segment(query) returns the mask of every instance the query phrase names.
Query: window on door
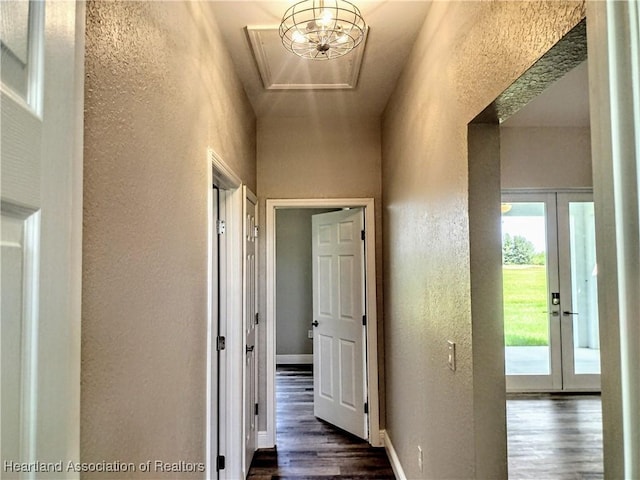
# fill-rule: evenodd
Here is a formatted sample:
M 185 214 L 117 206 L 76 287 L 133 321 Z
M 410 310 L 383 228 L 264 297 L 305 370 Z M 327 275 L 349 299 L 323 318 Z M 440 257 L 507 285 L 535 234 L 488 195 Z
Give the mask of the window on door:
M 600 362 L 597 301 L 597 267 L 595 255 L 595 235 L 594 208 L 591 194 L 575 193 L 548 193 L 542 194 L 503 194 L 502 213 L 503 274 L 503 292 L 505 335 L 505 359 L 508 391 L 558 391 L 599 390 Z

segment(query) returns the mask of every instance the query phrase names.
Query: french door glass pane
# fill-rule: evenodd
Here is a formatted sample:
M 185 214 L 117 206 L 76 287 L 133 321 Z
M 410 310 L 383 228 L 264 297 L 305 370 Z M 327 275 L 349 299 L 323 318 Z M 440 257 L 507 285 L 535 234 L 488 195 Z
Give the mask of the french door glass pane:
M 502 203 L 503 278 L 505 341 L 505 358 L 507 375 L 550 375 L 549 323 L 546 228 L 546 219 L 545 204 L 541 202 Z
M 570 202 L 569 206 L 571 267 L 572 305 L 574 348 L 574 374 L 600 374 L 600 358 L 598 328 L 597 279 L 597 270 L 595 252 L 595 237 L 594 206 L 592 202 Z

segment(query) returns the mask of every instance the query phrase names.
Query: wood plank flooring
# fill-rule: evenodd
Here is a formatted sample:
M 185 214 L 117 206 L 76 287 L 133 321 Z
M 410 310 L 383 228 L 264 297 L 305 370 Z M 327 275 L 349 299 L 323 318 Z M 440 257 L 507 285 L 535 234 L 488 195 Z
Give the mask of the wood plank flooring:
M 256 452 L 248 477 L 252 480 L 289 479 L 305 480 L 338 479 L 395 479 L 384 448 L 373 448 L 368 443 L 316 418 L 313 414 L 313 380 L 311 366 L 278 366 L 276 374 L 277 417 L 277 449 L 261 449 Z
M 534 395 L 508 397 L 507 405 L 508 450 L 509 479 L 538 479 L 553 480 L 586 479 L 594 480 L 603 478 L 601 398 L 596 395 Z
M 366 442 L 315 418 L 313 414 L 313 380 L 310 366 L 279 366 L 276 375 L 277 409 L 277 449 L 261 449 L 256 452 L 248 477 L 252 480 L 271 480 L 376 479 L 395 479 L 384 449 L 370 447 Z M 509 465 L 509 479 L 564 480 L 582 479 L 593 480 L 603 478 L 601 408 L 600 397 L 595 395 L 529 395 L 525 396 L 510 396 L 507 402 Z

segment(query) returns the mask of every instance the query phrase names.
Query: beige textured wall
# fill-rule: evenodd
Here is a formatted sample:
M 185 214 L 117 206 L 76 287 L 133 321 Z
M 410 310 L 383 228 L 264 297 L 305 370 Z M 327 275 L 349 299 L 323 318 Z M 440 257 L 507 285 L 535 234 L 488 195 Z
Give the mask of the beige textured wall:
M 313 354 L 313 339 L 308 337 L 308 331 L 312 329 L 313 312 L 312 271 L 312 216 L 330 211 L 331 209 L 294 209 L 277 210 L 276 216 L 276 355 Z
M 382 172 L 384 199 L 385 356 L 387 405 L 386 428 L 408 478 L 505 478 L 504 440 L 498 441 L 494 450 L 477 448 L 478 438 L 494 439 L 489 426 L 505 423 L 498 410 L 476 402 L 503 402 L 505 391 L 496 388 L 495 397 L 476 394 L 484 376 L 493 383 L 502 375 L 499 362 L 483 366 L 474 378 L 474 351 L 495 343 L 495 338 L 475 338 L 472 333 L 478 322 L 492 322 L 490 318 L 472 318 L 472 288 L 470 267 L 469 168 L 467 161 L 467 124 L 584 15 L 584 6 L 579 2 L 434 2 L 412 53 L 388 105 L 383 120 L 383 154 Z M 458 368 L 455 373 L 447 368 L 447 339 L 457 342 Z M 424 450 L 424 471 L 418 469 L 417 445 Z M 494 415 L 492 421 L 478 418 L 482 415 Z
M 590 131 L 588 127 L 563 128 L 535 127 L 519 128 L 500 128 L 501 188 L 551 188 L 555 189 L 572 188 L 590 188 L 593 184 L 592 179 Z
M 255 152 L 255 119 L 211 15 L 208 2 L 97 2 L 87 4 L 83 293 L 82 330 L 81 461 L 143 462 L 149 460 L 200 462 L 205 460 L 207 253 L 207 146 L 214 148 L 254 191 L 256 187 Z M 153 472 L 152 476 L 139 472 L 132 474 L 85 475 L 89 478 L 182 478 L 190 475 Z
M 380 381 L 381 412 L 384 412 L 383 337 L 381 267 L 381 233 L 380 122 L 379 118 L 348 118 L 337 116 L 330 118 L 259 118 L 257 127 L 258 187 L 260 218 L 265 219 L 265 200 L 281 198 L 332 198 L 371 197 L 375 199 L 376 216 L 377 276 L 379 325 Z M 265 243 L 261 241 L 259 257 L 260 285 L 260 311 L 266 311 L 265 254 Z M 266 404 L 266 369 L 265 346 L 260 346 L 259 403 Z M 259 420 L 259 430 L 266 430 L 266 418 L 262 415 Z

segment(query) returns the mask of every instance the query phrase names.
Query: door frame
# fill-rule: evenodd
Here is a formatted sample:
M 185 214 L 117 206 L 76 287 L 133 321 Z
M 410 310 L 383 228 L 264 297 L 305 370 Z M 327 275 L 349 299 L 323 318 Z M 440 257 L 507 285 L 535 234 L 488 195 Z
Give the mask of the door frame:
M 244 365 L 242 351 L 244 347 L 243 332 L 243 270 L 243 210 L 244 194 L 242 181 L 212 148 L 207 150 L 207 226 L 208 230 L 207 291 L 207 337 L 206 434 L 206 466 L 207 478 L 233 479 L 241 477 L 243 452 L 243 387 L 237 379 L 242 378 Z M 213 317 L 217 298 L 217 279 L 214 270 L 214 236 L 216 232 L 213 193 L 214 184 L 220 191 L 220 211 L 226 223 L 226 231 L 220 241 L 223 254 L 220 262 L 221 274 L 219 307 L 223 319 L 218 332 L 217 319 Z M 218 334 L 226 337 L 226 347 L 220 358 L 220 379 L 217 378 L 218 366 L 216 344 Z M 218 446 L 217 438 L 220 438 L 220 454 L 225 456 L 225 468 L 217 474 L 216 466 Z M 225 421 L 219 425 L 217 421 L 217 408 L 218 388 L 220 392 L 220 415 Z
M 266 325 L 265 329 L 266 341 L 266 394 L 267 430 L 260 443 L 259 447 L 273 447 L 276 443 L 276 394 L 275 387 L 276 353 L 275 345 L 276 339 L 276 291 L 275 287 L 276 277 L 276 235 L 275 222 L 277 209 L 294 208 L 325 208 L 362 207 L 364 212 L 366 236 L 365 241 L 365 255 L 366 313 L 367 317 L 366 336 L 367 340 L 365 374 L 367 381 L 367 393 L 369 410 L 368 417 L 368 441 L 373 446 L 383 446 L 380 435 L 379 418 L 377 311 L 376 280 L 375 215 L 373 198 L 317 198 L 313 199 L 266 199 Z

